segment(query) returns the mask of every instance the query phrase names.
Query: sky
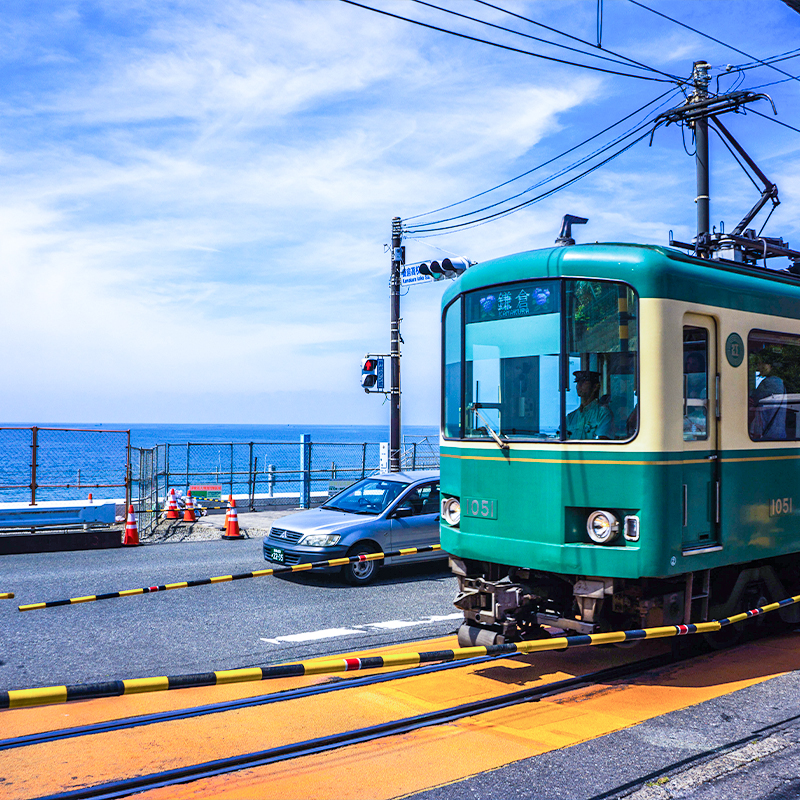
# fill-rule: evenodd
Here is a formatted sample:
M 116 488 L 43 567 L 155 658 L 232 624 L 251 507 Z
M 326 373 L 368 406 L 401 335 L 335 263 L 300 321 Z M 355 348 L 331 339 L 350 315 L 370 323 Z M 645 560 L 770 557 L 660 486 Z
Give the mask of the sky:
M 366 6 L 521 50 L 638 76 L 631 77 L 595 71 L 459 37 L 335 0 L 205 0 L 4 1 L 0 17 L 0 330 L 4 349 L 0 420 L 7 422 L 144 423 L 389 424 L 389 403 L 360 389 L 361 360 L 366 353 L 389 351 L 390 220 L 399 215 L 411 227 L 504 200 L 604 146 L 653 114 L 684 102 L 676 80 L 689 78 L 694 60 L 710 62 L 713 92 L 763 87 L 775 102 L 779 121 L 800 129 L 800 84 L 783 74 L 800 75 L 800 58 L 736 69 L 800 46 L 800 15 L 779 0 L 649 0 L 646 5 L 715 38 L 719 44 L 626 0 L 604 0 L 600 27 L 596 0 L 496 0 L 492 6 L 466 0 L 436 0 L 431 4 L 482 20 L 478 23 L 411 0 L 362 0 Z M 661 244 L 695 235 L 695 171 L 691 134 L 671 124 L 563 190 L 504 217 L 430 237 L 410 228 L 405 240 L 407 264 L 457 254 L 475 261 L 552 245 L 565 212 L 590 218 L 574 232 L 578 241 L 623 241 Z M 416 425 L 438 424 L 440 300 L 446 281 L 405 287 L 401 303 L 403 422 Z M 754 114 L 728 114 L 724 123 L 779 189 L 782 201 L 763 231 L 800 246 L 800 133 Z M 731 231 L 759 194 L 717 139 L 711 141 L 711 219 Z M 555 157 L 650 103 L 647 108 L 566 156 L 477 200 L 420 219 L 410 219 L 491 189 Z M 612 52 L 652 67 L 646 71 L 559 48 L 528 37 L 537 36 L 616 59 Z M 561 37 L 519 17 L 550 25 L 590 44 Z M 763 99 L 751 107 L 771 117 L 773 109 Z

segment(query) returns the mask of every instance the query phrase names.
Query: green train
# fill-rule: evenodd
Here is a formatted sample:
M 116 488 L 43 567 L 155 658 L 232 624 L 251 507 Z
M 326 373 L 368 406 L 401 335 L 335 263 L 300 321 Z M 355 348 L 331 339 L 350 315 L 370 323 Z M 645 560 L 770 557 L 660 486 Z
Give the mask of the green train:
M 474 266 L 459 277 L 444 295 L 442 320 L 441 541 L 460 584 L 455 604 L 465 615 L 458 637 L 462 646 L 537 638 L 550 626 L 578 634 L 719 619 L 800 592 L 800 278 L 797 260 L 786 270 L 766 269 L 733 250 L 702 259 L 670 247 L 621 244 L 568 245 L 511 255 Z M 795 605 L 779 612 L 786 621 L 800 622 L 800 611 Z

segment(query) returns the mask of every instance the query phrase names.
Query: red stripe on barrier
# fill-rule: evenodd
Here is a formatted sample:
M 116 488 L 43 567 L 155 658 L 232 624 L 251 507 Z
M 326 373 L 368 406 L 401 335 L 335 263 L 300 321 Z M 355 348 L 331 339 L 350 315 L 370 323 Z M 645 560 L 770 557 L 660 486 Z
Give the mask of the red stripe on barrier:
M 148 588 L 150 592 L 155 592 L 159 591 L 159 587 L 157 586 L 153 586 Z
M 361 667 L 361 659 L 357 658 L 349 658 L 345 659 L 346 671 L 355 670 L 359 670 Z
M 688 626 L 684 625 L 678 625 L 680 626 L 676 626 L 678 630 L 678 635 L 685 635 L 689 633 L 689 629 Z
M 366 559 L 366 554 L 360 554 L 358 557 L 359 561 L 365 561 Z

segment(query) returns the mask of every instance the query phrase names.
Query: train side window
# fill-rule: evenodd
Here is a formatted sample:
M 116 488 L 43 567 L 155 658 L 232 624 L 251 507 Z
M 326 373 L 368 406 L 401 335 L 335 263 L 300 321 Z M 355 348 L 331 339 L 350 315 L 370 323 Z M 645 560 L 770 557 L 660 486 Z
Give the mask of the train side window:
M 800 383 L 800 336 L 752 330 L 748 337 L 748 429 L 752 441 L 798 440 L 797 418 L 798 406 L 797 400 Z
M 605 281 L 574 280 L 567 282 L 566 303 L 566 321 L 567 373 L 575 381 L 565 394 L 566 418 L 566 440 L 628 440 L 636 434 L 638 425 L 637 363 L 638 359 L 638 326 L 636 297 L 634 291 L 624 284 Z
M 706 329 L 692 326 L 685 326 L 683 333 L 683 356 L 684 362 L 683 385 L 683 435 L 685 442 L 708 439 L 708 333 Z

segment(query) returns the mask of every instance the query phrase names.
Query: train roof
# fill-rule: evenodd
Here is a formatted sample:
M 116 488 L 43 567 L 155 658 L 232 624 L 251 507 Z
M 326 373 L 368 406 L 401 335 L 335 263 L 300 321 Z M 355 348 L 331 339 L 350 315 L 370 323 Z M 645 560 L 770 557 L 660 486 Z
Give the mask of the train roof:
M 502 257 L 478 264 L 467 270 L 444 294 L 443 304 L 447 304 L 460 293 L 490 285 L 540 278 L 596 278 L 623 281 L 631 285 L 642 297 L 665 298 L 800 319 L 800 277 L 788 272 L 718 260 L 699 259 L 669 247 L 650 245 L 618 243 L 597 243 L 533 250 Z

